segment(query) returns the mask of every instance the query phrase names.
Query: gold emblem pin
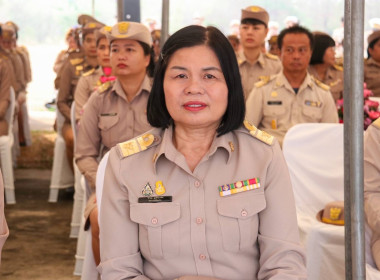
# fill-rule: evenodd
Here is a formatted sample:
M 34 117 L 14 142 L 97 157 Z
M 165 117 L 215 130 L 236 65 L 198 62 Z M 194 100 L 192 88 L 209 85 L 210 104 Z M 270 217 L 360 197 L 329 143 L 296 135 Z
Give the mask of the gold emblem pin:
M 157 195 L 163 195 L 166 191 L 164 186 L 162 182 L 163 181 L 157 181 L 155 185 L 155 191 Z
M 88 24 L 88 28 L 96 28 L 96 23 L 91 22 L 91 23 Z
M 104 26 L 104 30 L 107 32 L 111 32 L 112 31 L 112 27 L 108 26 Z
M 144 187 L 142 191 L 142 194 L 145 196 L 151 196 L 153 193 L 152 187 L 150 186 L 149 181 Z
M 118 24 L 118 27 L 119 33 L 123 34 L 127 33 L 129 27 L 129 23 L 125 22 L 122 22 Z
M 262 9 L 261 8 L 257 6 L 253 6 L 252 8 L 251 6 L 251 11 L 254 12 L 260 12 Z
M 275 91 L 271 93 L 272 98 L 273 97 L 277 97 L 278 95 L 279 94 Z

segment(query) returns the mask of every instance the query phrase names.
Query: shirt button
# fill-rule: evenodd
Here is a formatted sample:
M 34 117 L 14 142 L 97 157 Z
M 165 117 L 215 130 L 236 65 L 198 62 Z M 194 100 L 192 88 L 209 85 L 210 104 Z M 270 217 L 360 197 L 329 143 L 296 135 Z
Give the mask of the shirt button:
M 206 258 L 207 257 L 203 254 L 200 254 L 199 257 L 200 260 L 205 260 Z
M 158 223 L 158 219 L 155 217 L 151 219 L 151 223 L 153 224 L 157 224 Z
M 244 208 L 241 212 L 241 216 L 244 217 L 245 217 L 249 214 L 248 213 Z
M 197 219 L 196 217 L 196 222 L 197 224 L 201 224 L 203 221 L 204 220 L 200 217 L 198 217 Z
M 195 181 L 194 185 L 196 185 L 194 186 L 198 188 L 200 186 L 200 182 L 199 181 Z

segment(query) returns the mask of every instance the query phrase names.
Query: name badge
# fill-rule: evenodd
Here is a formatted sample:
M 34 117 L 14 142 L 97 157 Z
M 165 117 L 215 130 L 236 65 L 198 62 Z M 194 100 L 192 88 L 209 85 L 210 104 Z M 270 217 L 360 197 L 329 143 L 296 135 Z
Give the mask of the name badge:
M 282 105 L 282 101 L 269 101 L 268 100 L 267 105 Z
M 104 113 L 100 114 L 100 116 L 115 116 L 118 114 L 116 113 Z
M 220 186 L 218 188 L 220 196 L 227 196 L 229 195 L 247 191 L 260 188 L 260 182 L 259 178 L 254 178 L 246 180 L 240 181 L 233 183 Z
M 155 203 L 168 202 L 172 202 L 172 196 L 153 196 L 149 197 L 139 197 L 138 199 L 138 203 Z

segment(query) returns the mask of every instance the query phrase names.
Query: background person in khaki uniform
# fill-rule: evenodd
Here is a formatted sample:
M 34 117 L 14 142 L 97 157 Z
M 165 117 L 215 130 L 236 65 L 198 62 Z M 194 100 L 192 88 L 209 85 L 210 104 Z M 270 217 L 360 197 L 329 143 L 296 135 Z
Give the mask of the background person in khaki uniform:
M 131 22 L 121 22 L 113 27 L 111 31 L 106 32 L 111 48 L 111 65 L 117 80 L 113 82 L 109 81 L 103 84 L 96 92 L 92 94 L 85 107 L 84 113 L 79 125 L 75 154 L 76 162 L 80 170 L 84 175 L 91 188 L 92 195 L 89 199 L 85 212 L 86 219 L 88 218 L 91 225 L 93 248 L 96 264 L 100 263 L 99 250 L 99 236 L 98 215 L 95 198 L 95 182 L 99 156 L 101 157 L 111 148 L 118 143 L 132 138 L 150 129 L 146 114 L 146 108 L 151 85 L 150 76 L 152 76 L 154 68 L 154 56 L 150 32 L 143 24 Z
M 278 37 L 278 42 L 281 52 L 281 59 L 283 66 L 282 72 L 272 77 L 267 77 L 256 84 L 246 103 L 247 113 L 246 118 L 254 125 L 277 137 L 281 145 L 284 137 L 289 128 L 299 123 L 313 122 L 318 123 L 325 122 L 338 123 L 338 116 L 336 106 L 328 87 L 310 76 L 307 71 L 313 48 L 313 35 L 305 28 L 297 25 L 283 30 Z
M 281 63 L 278 58 L 278 57 L 268 53 L 263 54 L 262 50 L 268 31 L 267 27 L 269 19 L 269 15 L 265 9 L 257 6 L 250 6 L 242 10 L 240 30 L 240 41 L 243 51 L 239 52 L 238 58 L 239 67 L 244 93 L 245 99 L 247 99 L 254 85 L 261 77 L 276 74 L 281 71 Z
M 68 161 L 73 171 L 73 155 L 74 151 L 73 136 L 73 131 L 71 125 L 71 105 L 74 99 L 74 94 L 77 83 L 80 76 L 94 68 L 98 65 L 96 49 L 96 45 L 94 31 L 105 25 L 96 21 L 91 17 L 81 15 L 78 19 L 78 23 L 83 24 L 81 41 L 84 53 L 84 58 L 69 59 L 62 67 L 60 74 L 59 88 L 57 102 L 58 109 L 65 119 L 65 121 L 62 127 L 62 134 L 66 144 L 66 150 Z
M 371 90 L 376 97 L 380 97 L 380 30 L 372 33 L 368 38 L 368 58 L 365 62 L 364 67 L 364 81 L 367 85 L 367 88 Z
M 305 259 L 299 240 L 294 201 L 288 171 L 277 141 L 271 136 L 246 123 L 242 128 L 245 108 L 243 92 L 234 51 L 227 38 L 216 27 L 188 26 L 174 33 L 165 43 L 157 66 L 147 109 L 149 123 L 156 128 L 138 137 L 118 145 L 111 150 L 105 174 L 100 220 L 101 263 L 99 269 L 104 279 L 306 279 Z
M 109 81 L 112 81 L 116 79 L 114 76 L 111 76 L 112 70 L 110 63 L 110 46 L 108 41 L 106 37 L 105 28 L 111 28 L 105 26 L 100 29 L 95 31 L 96 45 L 98 65 L 100 65 L 96 68 L 93 68 L 89 71 L 83 74 L 80 78 L 76 87 L 74 96 L 75 104 L 75 118 L 78 123 L 83 114 L 84 106 L 87 101 L 92 93 L 100 86 Z
M 378 119 L 370 125 L 365 132 L 364 139 L 364 208 L 367 221 L 373 233 L 371 243 L 372 256 L 379 270 L 380 268 L 380 119 Z
M 8 124 L 5 118 L 6 114 L 7 111 L 10 105 L 10 92 L 11 84 L 12 80 L 11 73 L 9 70 L 7 62 L 8 58 L 0 54 L 0 136 L 7 135 L 8 133 Z
M 330 91 L 333 97 L 335 102 L 339 99 L 343 98 L 343 68 L 335 64 L 335 41 L 327 34 L 319 32 L 314 32 L 314 46 L 309 68 L 309 73 L 317 79 L 330 87 Z
M 0 265 L 1 263 L 1 254 L 3 246 L 6 240 L 9 235 L 9 231 L 5 217 L 4 212 L 4 186 L 2 174 L 0 169 Z

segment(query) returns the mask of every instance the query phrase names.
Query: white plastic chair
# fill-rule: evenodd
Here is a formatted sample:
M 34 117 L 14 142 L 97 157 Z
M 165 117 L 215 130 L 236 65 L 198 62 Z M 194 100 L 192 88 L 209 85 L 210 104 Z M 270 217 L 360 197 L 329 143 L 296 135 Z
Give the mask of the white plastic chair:
M 92 237 L 91 232 L 89 229 L 86 233 L 87 235 L 86 239 L 85 258 L 84 256 L 83 270 L 81 280 L 88 280 L 99 279 L 100 276 L 96 269 L 96 265 L 94 259 L 92 248 Z M 100 216 L 101 202 L 104 181 L 105 169 L 108 161 L 109 153 L 108 151 L 103 157 L 98 166 L 96 177 L 96 195 L 98 211 L 98 221 Z
M 54 152 L 53 164 L 51 177 L 49 197 L 48 201 L 55 203 L 58 199 L 59 189 L 67 188 L 74 185 L 74 175 L 69 165 L 68 160 L 66 154 L 66 146 L 65 141 L 62 134 L 62 128 L 64 121 L 64 117 L 57 108 L 56 112 L 57 116 L 56 123 L 57 121 L 57 136 L 55 141 Z
M 293 126 L 285 136 L 283 144 L 283 152 L 288 166 L 294 193 L 301 241 L 306 247 L 308 280 L 325 279 L 345 279 L 345 269 L 344 226 L 329 225 L 319 222 L 316 218 L 317 213 L 324 208 L 327 203 L 338 200 L 344 200 L 344 172 L 343 149 L 343 124 L 320 124 L 306 123 Z
M 83 204 L 83 200 L 88 201 L 85 199 L 86 195 L 86 189 L 84 176 L 81 173 L 76 163 L 75 158 L 73 159 L 74 175 L 75 180 L 74 185 L 74 198 L 71 225 L 70 238 L 77 238 L 79 235 L 81 220 L 81 216 L 82 218 L 84 211 Z M 73 131 L 74 146 L 75 148 L 77 134 L 75 118 L 75 103 L 72 103 L 71 110 L 71 123 Z
M 23 121 L 24 135 L 26 147 L 32 145 L 32 142 L 30 129 L 29 116 L 27 105 L 27 104 L 25 101 L 21 106 Z
M 14 179 L 13 167 L 12 152 L 12 148 L 14 143 L 13 130 L 15 107 L 15 92 L 11 86 L 10 93 L 10 103 L 5 117 L 8 123 L 8 135 L 0 136 L 0 152 L 1 166 L 3 174 L 5 192 L 5 196 L 7 204 L 16 204 L 15 194 Z

